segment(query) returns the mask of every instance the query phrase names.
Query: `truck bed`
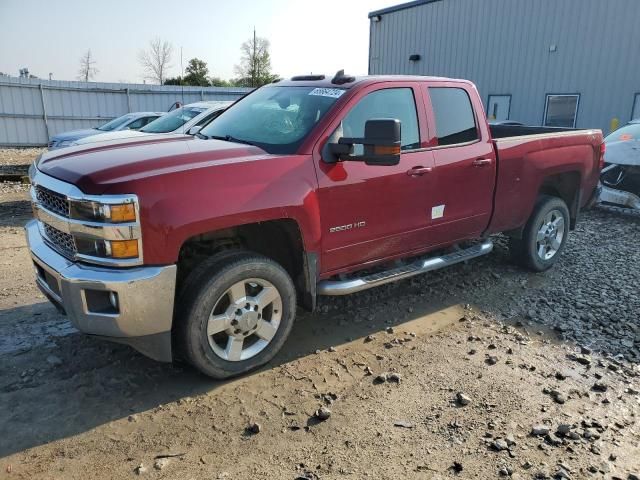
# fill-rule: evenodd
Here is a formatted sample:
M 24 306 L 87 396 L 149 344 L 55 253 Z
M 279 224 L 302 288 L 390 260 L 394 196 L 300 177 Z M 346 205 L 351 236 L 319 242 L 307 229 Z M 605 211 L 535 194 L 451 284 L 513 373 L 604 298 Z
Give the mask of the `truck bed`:
M 489 229 L 490 234 L 518 229 L 524 226 L 535 205 L 536 198 L 546 189 L 560 195 L 568 204 L 573 225 L 580 209 L 587 203 L 598 181 L 600 168 L 599 164 L 601 144 L 603 140 L 601 131 L 547 127 L 492 125 L 490 129 L 493 136 L 498 165 L 494 201 L 494 212 Z M 576 187 L 581 188 L 579 192 L 574 191 Z

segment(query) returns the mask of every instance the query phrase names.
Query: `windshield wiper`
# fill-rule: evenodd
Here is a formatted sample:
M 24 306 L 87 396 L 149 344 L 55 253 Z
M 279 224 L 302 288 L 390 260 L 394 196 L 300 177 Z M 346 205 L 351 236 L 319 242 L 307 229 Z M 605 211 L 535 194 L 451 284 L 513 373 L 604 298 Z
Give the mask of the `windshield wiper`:
M 204 136 L 208 139 L 222 140 L 224 141 L 243 144 L 255 146 L 253 142 L 246 140 L 236 138 L 230 135 L 221 136 L 217 136 L 213 135 L 211 136 Z

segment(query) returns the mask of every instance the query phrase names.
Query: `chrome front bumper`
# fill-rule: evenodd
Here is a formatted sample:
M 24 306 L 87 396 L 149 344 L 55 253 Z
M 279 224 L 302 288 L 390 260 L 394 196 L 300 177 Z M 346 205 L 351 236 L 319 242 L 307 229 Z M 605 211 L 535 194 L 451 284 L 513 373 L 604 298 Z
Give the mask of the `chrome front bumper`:
M 171 334 L 177 269 L 175 265 L 155 267 L 112 268 L 73 263 L 44 243 L 36 220 L 32 220 L 26 226 L 26 235 L 35 269 L 37 285 L 52 303 L 65 312 L 76 328 L 85 333 L 106 338 L 113 341 L 129 344 L 149 357 L 162 361 L 171 361 Z

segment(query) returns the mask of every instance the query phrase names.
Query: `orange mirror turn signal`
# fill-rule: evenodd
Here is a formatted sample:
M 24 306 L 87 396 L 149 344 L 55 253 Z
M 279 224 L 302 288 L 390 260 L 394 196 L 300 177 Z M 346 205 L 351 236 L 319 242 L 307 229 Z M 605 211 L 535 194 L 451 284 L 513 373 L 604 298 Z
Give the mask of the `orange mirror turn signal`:
M 386 145 L 377 145 L 375 146 L 374 147 L 374 154 L 379 155 L 396 155 L 400 154 L 401 150 L 401 149 L 400 145 L 384 146 Z

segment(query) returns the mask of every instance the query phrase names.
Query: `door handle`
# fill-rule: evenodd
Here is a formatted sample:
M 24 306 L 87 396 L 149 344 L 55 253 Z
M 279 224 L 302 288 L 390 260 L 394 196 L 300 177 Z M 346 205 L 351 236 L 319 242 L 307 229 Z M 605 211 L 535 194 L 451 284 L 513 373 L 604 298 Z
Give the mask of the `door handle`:
M 473 161 L 472 165 L 475 167 L 481 167 L 485 166 L 493 164 L 492 163 L 492 159 L 486 158 L 481 158 Z
M 427 167 L 417 166 L 412 168 L 407 171 L 407 175 L 412 176 L 421 176 L 432 171 L 432 167 Z

